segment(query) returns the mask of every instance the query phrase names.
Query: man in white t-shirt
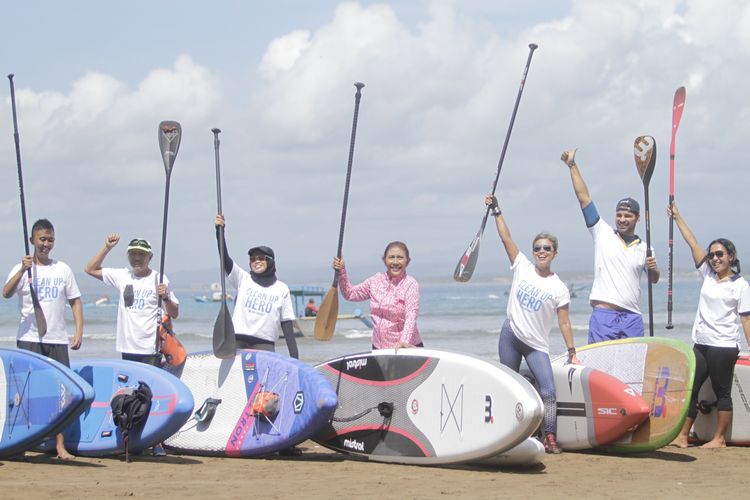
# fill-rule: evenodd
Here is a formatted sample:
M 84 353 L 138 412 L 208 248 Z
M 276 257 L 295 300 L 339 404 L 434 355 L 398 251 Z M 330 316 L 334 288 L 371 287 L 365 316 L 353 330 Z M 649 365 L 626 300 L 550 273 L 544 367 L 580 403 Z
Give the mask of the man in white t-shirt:
M 646 245 L 635 233 L 635 227 L 640 218 L 640 208 L 638 202 L 631 198 L 624 198 L 617 203 L 615 216 L 616 230 L 602 220 L 589 194 L 588 189 L 576 164 L 574 150 L 564 151 L 561 158 L 569 168 L 573 187 L 594 242 L 595 273 L 590 299 L 593 310 L 590 320 L 588 342 L 591 343 L 629 337 L 640 337 L 644 335 L 644 327 L 640 307 L 640 276 L 646 272 L 651 283 L 658 283 L 660 273 L 652 249 L 647 249 Z
M 68 343 L 73 350 L 79 349 L 82 343 L 83 331 L 83 310 L 78 286 L 71 268 L 64 263 L 51 258 L 50 253 L 54 247 L 55 239 L 54 227 L 48 219 L 39 219 L 32 227 L 30 241 L 34 248 L 34 255 L 22 257 L 21 263 L 15 265 L 9 274 L 3 289 L 3 296 L 7 299 L 17 294 L 20 317 L 20 321 L 17 333 L 17 347 L 40 354 L 55 360 L 69 367 Z M 47 324 L 47 331 L 40 336 L 36 321 L 29 283 L 27 277 L 30 268 L 35 291 Z M 74 457 L 65 449 L 63 433 L 56 435 L 56 447 L 59 459 L 69 460 Z M 75 325 L 75 336 L 69 341 L 66 326 L 66 305 L 70 305 Z
M 162 355 L 156 350 L 156 336 L 161 314 L 159 307 L 159 298 L 167 314 L 172 318 L 177 318 L 179 314 L 179 302 L 169 286 L 169 281 L 165 275 L 159 284 L 159 273 L 149 267 L 153 254 L 151 244 L 144 239 L 138 238 L 131 240 L 127 248 L 127 256 L 131 268 L 103 268 L 102 264 L 106 256 L 119 242 L 120 236 L 113 232 L 106 237 L 104 246 L 95 254 L 85 267 L 86 273 L 117 289 L 119 294 L 116 341 L 116 350 L 121 353 L 122 359 L 160 366 Z

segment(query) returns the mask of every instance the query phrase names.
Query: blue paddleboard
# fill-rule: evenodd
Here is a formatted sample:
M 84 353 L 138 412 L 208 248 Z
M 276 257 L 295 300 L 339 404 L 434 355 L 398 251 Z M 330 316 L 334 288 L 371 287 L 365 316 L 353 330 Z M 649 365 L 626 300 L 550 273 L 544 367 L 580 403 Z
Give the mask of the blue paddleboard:
M 190 354 L 182 368 L 180 378 L 192 391 L 196 405 L 195 415 L 176 433 L 165 441 L 166 446 L 177 452 L 200 455 L 214 455 L 238 457 L 262 455 L 290 447 L 307 439 L 314 434 L 328 421 L 337 404 L 336 394 L 328 380 L 310 366 L 292 358 L 271 352 L 248 350 L 239 350 L 234 358 L 218 359 L 211 352 Z
M 179 429 L 192 414 L 194 402 L 191 392 L 178 378 L 166 371 L 146 364 L 115 359 L 88 359 L 73 362 L 71 367 L 79 376 L 93 386 L 97 396 L 89 408 L 64 432 L 66 449 L 77 455 L 88 456 L 104 456 L 125 453 L 125 443 L 121 432 L 114 422 L 110 405 L 112 398 L 128 389 L 137 389 L 140 381 L 146 382 L 153 394 L 149 413 L 143 425 L 129 432 L 129 451 L 135 452 L 149 448 L 160 443 Z
M 84 411 L 94 398 L 94 388 L 66 366 L 53 360 L 26 350 L 0 348 L 0 430 L 0 457 L 12 456 L 32 448 L 46 437 L 57 433 Z

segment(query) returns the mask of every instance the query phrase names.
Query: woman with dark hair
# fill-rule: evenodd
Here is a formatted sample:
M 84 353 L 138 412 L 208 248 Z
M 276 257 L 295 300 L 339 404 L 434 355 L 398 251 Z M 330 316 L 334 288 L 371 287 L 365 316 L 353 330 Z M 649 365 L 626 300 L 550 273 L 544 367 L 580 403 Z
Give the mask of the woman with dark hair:
M 570 297 L 568 288 L 552 270 L 551 265 L 558 252 L 558 240 L 553 234 L 540 233 L 532 240 L 533 263 L 520 251 L 513 239 L 495 197 L 488 193 L 484 203 L 490 208 L 495 219 L 497 230 L 511 265 L 513 277 L 506 313 L 507 317 L 502 326 L 498 343 L 499 358 L 501 363 L 515 371 L 519 371 L 522 357 L 526 360 L 528 366 L 539 386 L 539 392 L 544 405 L 543 444 L 547 453 L 561 453 L 556 441 L 556 426 L 557 406 L 554 379 L 549 353 L 549 333 L 556 318 L 568 351 L 568 362 L 578 363 L 569 316 Z
M 403 242 L 393 241 L 387 245 L 382 259 L 387 271 L 373 275 L 360 284 L 352 285 L 349 279 L 343 258 L 333 258 L 333 269 L 340 271 L 339 286 L 343 297 L 350 301 L 359 301 L 370 300 L 370 309 L 373 326 L 372 349 L 379 349 L 409 347 L 424 347 L 417 326 L 420 299 L 419 285 L 416 279 L 405 272 L 410 260 L 408 247 Z
M 225 271 L 228 283 L 238 289 L 232 318 L 235 330 L 236 345 L 238 349 L 252 349 L 270 351 L 275 351 L 275 342 L 283 332 L 290 356 L 298 360 L 299 354 L 292 326 L 295 316 L 288 286 L 276 278 L 275 252 L 268 246 L 258 246 L 248 249 L 250 273 L 235 264 L 229 256 L 226 243 L 223 244 Z M 215 218 L 215 225 L 218 239 L 220 234 L 218 228 L 226 225 L 224 215 L 218 214 Z
M 699 392 L 706 379 L 710 378 L 713 390 L 717 398 L 718 422 L 713 438 L 701 447 L 708 448 L 726 447 L 725 435 L 732 418 L 733 408 L 731 394 L 734 369 L 739 351 L 741 324 L 746 340 L 750 345 L 750 284 L 740 276 L 740 265 L 735 246 L 731 241 L 723 238 L 713 240 L 705 251 L 699 244 L 696 238 L 682 217 L 676 205 L 667 208 L 667 213 L 673 217 L 684 239 L 690 248 L 695 265 L 703 279 L 697 312 L 692 332 L 693 348 L 696 358 L 696 369 L 693 384 L 692 395 L 687 417 L 679 435 L 671 444 L 681 448 L 687 448 L 689 431 L 697 415 L 697 403 Z

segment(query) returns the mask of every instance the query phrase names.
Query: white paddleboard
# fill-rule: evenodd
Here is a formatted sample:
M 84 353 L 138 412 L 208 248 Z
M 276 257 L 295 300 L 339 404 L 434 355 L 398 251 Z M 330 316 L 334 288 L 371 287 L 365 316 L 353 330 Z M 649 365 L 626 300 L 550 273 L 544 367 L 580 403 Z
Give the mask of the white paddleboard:
M 542 402 L 534 388 L 523 377 L 509 369 L 466 355 L 443 351 L 416 348 L 379 350 L 347 356 L 328 361 L 316 367 L 330 382 L 338 394 L 338 406 L 329 424 L 313 437 L 317 442 L 334 450 L 364 457 L 373 461 L 418 464 L 442 464 L 466 462 L 498 454 L 523 442 L 539 425 L 542 419 Z
M 542 463 L 546 453 L 543 445 L 537 438 L 529 437 L 518 445 L 506 451 L 499 454 L 472 462 L 481 465 L 501 467 L 509 467 L 532 466 Z

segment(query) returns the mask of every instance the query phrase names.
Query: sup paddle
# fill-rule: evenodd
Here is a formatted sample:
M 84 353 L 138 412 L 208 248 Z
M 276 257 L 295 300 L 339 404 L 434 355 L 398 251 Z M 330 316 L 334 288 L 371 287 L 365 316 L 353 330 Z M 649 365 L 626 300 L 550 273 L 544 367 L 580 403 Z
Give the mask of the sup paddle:
M 163 282 L 165 258 L 167 228 L 169 197 L 171 175 L 174 163 L 180 146 L 182 133 L 180 124 L 175 121 L 163 121 L 159 124 L 158 131 L 158 138 L 160 150 L 164 165 L 166 176 L 164 204 L 159 278 L 159 283 Z M 157 323 L 156 342 L 156 353 L 160 352 L 160 339 L 159 330 L 162 318 L 160 313 Z M 162 307 L 162 299 L 159 294 L 158 303 L 158 307 L 160 311 Z
M 454 280 L 461 282 L 466 282 L 470 280 L 474 271 L 478 257 L 481 238 L 486 225 L 490 209 L 491 208 L 487 207 L 478 232 L 461 257 L 453 273 Z M 529 46 L 529 52 L 512 114 L 497 168 L 496 175 L 492 185 L 492 194 L 494 195 L 497 185 L 513 127 L 531 61 L 534 51 L 538 48 L 537 44 L 531 43 Z
M 650 136 L 638 136 L 634 142 L 634 157 L 637 169 L 643 183 L 644 189 L 645 221 L 646 234 L 647 258 L 652 256 L 650 240 L 650 222 L 649 199 L 649 184 L 655 167 L 656 155 L 656 143 L 654 138 Z M 653 300 L 652 285 L 650 277 L 650 273 L 647 273 L 648 293 L 649 335 L 653 338 Z
M 676 90 L 673 103 L 672 126 L 670 149 L 669 197 L 668 204 L 671 207 L 674 201 L 674 190 L 675 146 L 676 135 L 684 108 L 686 93 L 685 87 L 681 87 Z M 673 248 L 674 218 L 670 214 L 669 221 L 669 242 L 668 275 L 667 320 L 666 329 L 672 329 L 673 295 Z
M 30 255 L 28 230 L 26 215 L 24 191 L 20 150 L 20 143 L 17 120 L 16 104 L 13 78 L 15 74 L 9 74 L 8 77 L 10 83 L 10 87 L 12 110 L 12 116 L 14 131 L 14 137 L 17 165 L 20 197 L 21 215 L 23 230 L 25 255 Z M 39 339 L 43 338 L 47 331 L 47 323 L 33 283 L 31 267 L 27 271 L 29 287 Z
M 213 349 L 214 355 L 218 358 L 225 359 L 234 358 L 236 351 L 235 332 L 231 315 L 226 302 L 225 265 L 224 230 L 224 226 L 219 226 L 220 281 L 221 291 L 221 306 L 214 325 L 213 336 Z M 220 143 L 219 138 L 220 129 L 213 127 L 214 142 L 217 197 L 217 213 L 222 214 L 219 148 Z
M 316 317 L 314 329 L 314 337 L 318 340 L 329 340 L 332 338 L 338 315 L 338 289 L 339 271 L 335 270 L 332 284 L 329 290 L 326 294 L 320 306 Z M 354 85 L 356 88 L 353 120 L 344 193 L 337 252 L 337 257 L 341 259 L 349 189 L 355 142 L 359 108 L 361 97 L 361 89 L 366 85 L 357 81 Z

